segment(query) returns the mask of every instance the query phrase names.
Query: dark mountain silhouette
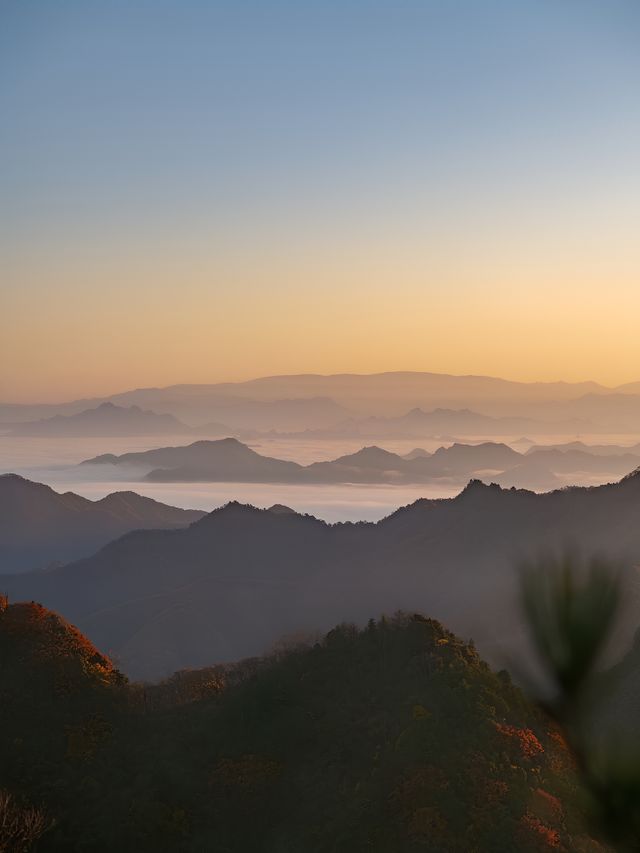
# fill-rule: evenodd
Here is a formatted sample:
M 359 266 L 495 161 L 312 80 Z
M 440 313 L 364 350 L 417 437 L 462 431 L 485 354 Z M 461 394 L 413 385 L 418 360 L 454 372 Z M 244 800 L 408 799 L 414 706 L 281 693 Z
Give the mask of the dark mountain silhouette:
M 473 636 L 484 655 L 503 665 L 505 656 L 522 652 L 527 646 L 519 613 L 517 560 L 542 548 L 561 548 L 576 542 L 588 553 L 601 551 L 635 566 L 640 558 L 640 473 L 609 486 L 565 489 L 541 495 L 471 482 L 456 499 L 419 500 L 376 524 L 327 524 L 310 516 L 264 511 L 232 503 L 182 530 L 136 531 L 108 545 L 92 557 L 44 573 L 1 578 L 0 585 L 15 599 L 39 600 L 70 618 L 99 646 L 115 654 L 128 673 L 151 678 L 177 669 L 260 654 L 280 636 L 303 630 L 325 630 L 341 620 L 361 620 L 382 609 L 423 609 L 451 625 L 464 636 Z M 634 586 L 630 584 L 627 605 L 636 608 Z
M 278 504 L 274 504 L 268 508 L 268 512 L 269 511 L 276 514 L 296 514 L 294 510 L 286 505 Z
M 260 455 L 246 445 L 233 438 L 227 438 L 215 441 L 201 440 L 186 446 L 168 447 L 120 455 L 106 454 L 84 461 L 81 465 L 111 465 L 128 468 L 146 475 L 146 479 L 162 481 L 189 481 L 288 482 L 297 480 L 303 467 L 296 463 L 280 460 Z
M 55 562 L 66 562 L 90 554 L 111 540 L 131 530 L 147 528 L 172 528 L 185 526 L 205 515 L 200 511 L 174 508 L 131 492 L 116 492 L 96 501 L 91 501 L 71 492 L 60 494 L 44 484 L 36 483 L 14 474 L 0 475 L 0 567 L 2 572 L 19 572 L 42 567 Z
M 466 475 L 488 469 L 500 471 L 522 462 L 522 456 L 504 443 L 485 442 L 477 445 L 468 445 L 455 443 L 449 447 L 443 447 L 436 450 L 429 458 L 419 458 L 414 460 L 413 468 L 425 474 L 436 476 Z
M 110 402 L 104 402 L 97 407 L 70 415 L 58 415 L 42 420 L 15 425 L 8 434 L 20 436 L 63 437 L 105 436 L 162 435 L 189 433 L 190 429 L 170 414 L 159 414 L 141 409 L 137 406 L 123 407 L 117 406 Z
M 505 478 L 495 482 L 509 482 L 509 472 L 515 468 L 513 484 L 533 488 L 551 488 L 558 483 L 555 474 L 584 473 L 609 476 L 612 480 L 635 469 L 640 459 L 632 455 L 603 457 L 577 451 L 564 451 L 540 448 L 526 455 L 519 453 L 503 443 L 487 442 L 471 445 L 456 443 L 427 455 L 413 453 L 407 458 L 375 446 L 370 446 L 331 461 L 318 462 L 306 466 L 261 455 L 236 439 L 228 438 L 216 441 L 199 441 L 187 446 L 163 448 L 118 456 L 107 454 L 88 460 L 81 465 L 112 466 L 112 471 L 126 471 L 128 477 L 137 477 L 156 482 L 239 482 L 312 484 L 335 483 L 379 483 L 396 484 L 427 483 L 444 479 L 463 483 L 473 474 L 483 479 L 494 474 Z
M 441 448 L 428 458 L 422 455 L 408 459 L 375 446 L 371 446 L 327 462 L 313 463 L 307 466 L 263 456 L 235 439 L 228 438 L 217 441 L 200 441 L 184 447 L 163 448 L 118 456 L 107 454 L 85 461 L 82 465 L 110 465 L 127 468 L 153 481 L 224 481 L 247 482 L 335 483 L 348 482 L 425 482 L 434 477 L 468 474 L 478 470 L 494 469 L 501 470 L 508 465 L 521 462 L 523 457 L 503 444 L 486 443 L 472 446 L 456 444 L 448 448 Z
M 553 848 L 597 853 L 604 850 L 587 837 L 573 765 L 557 729 L 515 689 L 506 673 L 494 674 L 473 649 L 434 621 L 417 615 L 369 620 L 365 631 L 341 624 L 312 645 L 297 645 L 267 658 L 177 674 L 159 685 L 128 684 L 104 655 L 64 620 L 34 603 L 0 606 L 0 784 L 27 802 L 38 802 L 52 824 L 42 841 L 42 848 L 70 853 L 229 851 L 236 853 L 271 853 L 275 850 L 385 850 L 403 853 L 425 849 L 467 853 L 471 835 L 476 853 L 516 850 L 531 853 Z
M 305 467 L 302 473 L 304 480 L 308 482 L 362 483 L 399 482 L 405 482 L 413 480 L 416 475 L 413 471 L 411 463 L 405 460 L 400 456 L 375 446 L 363 448 L 355 453 L 342 456 L 332 461 L 314 463 Z

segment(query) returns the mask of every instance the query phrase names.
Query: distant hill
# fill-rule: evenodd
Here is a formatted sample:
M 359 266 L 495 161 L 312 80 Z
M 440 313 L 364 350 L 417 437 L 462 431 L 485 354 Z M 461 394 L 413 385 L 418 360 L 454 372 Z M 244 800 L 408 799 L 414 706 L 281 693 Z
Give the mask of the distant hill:
M 415 448 L 411 451 L 403 455 L 403 458 L 409 461 L 418 458 L 426 458 L 432 455 L 430 452 L 422 448 Z
M 327 524 L 312 517 L 291 513 L 276 513 L 232 503 L 182 530 L 137 531 L 117 540 L 89 558 L 42 573 L 0 578 L 0 586 L 14 599 L 39 600 L 73 620 L 99 647 L 115 654 L 128 674 L 138 677 L 156 677 L 181 668 L 261 654 L 282 634 L 325 629 L 342 620 L 361 620 L 381 610 L 415 608 L 434 614 L 465 637 L 473 637 L 484 656 L 501 665 L 513 654 L 525 659 L 528 641 L 520 618 L 518 564 L 520 557 L 577 543 L 587 553 L 603 553 L 622 559 L 629 572 L 628 627 L 640 624 L 634 567 L 640 563 L 640 473 L 608 486 L 566 489 L 545 494 L 504 489 L 474 481 L 455 499 L 417 501 L 376 524 Z
M 109 661 L 63 619 L 33 603 L 0 607 L 0 786 L 31 802 L 37 802 L 53 824 L 40 844 L 46 850 L 152 853 L 314 851 L 415 853 L 419 850 L 539 853 L 550 848 L 595 853 L 605 850 L 588 838 L 573 766 L 559 733 L 540 712 L 531 707 L 505 674 L 494 674 L 471 647 L 433 621 L 419 616 L 370 620 L 363 632 L 341 624 L 311 646 L 298 646 L 265 659 L 177 674 L 161 685 L 128 685 Z
M 575 419 L 555 420 L 539 420 L 521 417 L 495 417 L 467 409 L 448 409 L 440 408 L 426 411 L 420 408 L 415 408 L 398 417 L 383 417 L 351 418 L 327 429 L 314 430 L 311 434 L 317 438 L 352 438 L 356 437 L 419 439 L 447 434 L 481 436 L 502 436 L 516 434 L 524 430 L 535 435 L 575 434 L 579 432 L 587 432 L 592 428 L 588 421 Z
M 572 400 L 590 393 L 607 394 L 613 390 L 593 382 L 575 383 L 554 382 L 524 383 L 483 376 L 450 375 L 425 372 L 399 371 L 374 374 L 338 374 L 328 375 L 306 374 L 263 377 L 248 381 L 204 386 L 182 385 L 161 389 L 141 389 L 120 395 L 115 401 L 154 406 L 159 399 L 179 399 L 184 402 L 197 396 L 228 395 L 237 398 L 266 401 L 289 398 L 329 397 L 339 405 L 356 413 L 391 417 L 414 407 L 456 409 L 472 406 L 494 415 L 515 415 L 521 406 L 537 402 Z
M 488 469 L 496 471 L 501 471 L 520 463 L 523 456 L 503 443 L 486 442 L 475 445 L 468 445 L 456 443 L 448 447 L 442 447 L 437 450 L 429 457 L 414 460 L 414 468 L 422 473 L 437 476 L 445 476 L 466 475 Z
M 8 434 L 17 436 L 68 437 L 155 435 L 165 435 L 190 433 L 190 429 L 170 414 L 157 414 L 151 411 L 145 411 L 134 405 L 126 408 L 117 406 L 110 402 L 104 402 L 97 407 L 70 415 L 58 415 L 38 421 L 22 423 L 14 426 Z
M 174 528 L 186 526 L 204 515 L 201 511 L 174 508 L 131 492 L 116 492 L 96 501 L 91 501 L 71 492 L 60 494 L 44 484 L 36 483 L 14 474 L 0 475 L 0 571 L 7 573 L 40 568 L 56 562 L 67 562 L 90 554 L 111 540 L 131 530 L 150 528 Z
M 244 444 L 233 438 L 226 438 L 215 441 L 198 441 L 186 446 L 168 447 L 120 455 L 105 454 L 85 461 L 80 465 L 112 465 L 136 471 L 146 479 L 165 482 L 174 480 L 191 481 L 274 482 L 290 482 L 299 478 L 302 467 L 296 463 L 271 458 L 260 455 Z
M 579 451 L 564 451 L 541 448 L 524 456 L 503 443 L 487 442 L 471 445 L 456 443 L 426 455 L 422 452 L 401 456 L 376 446 L 367 446 L 354 453 L 342 456 L 334 460 L 303 465 L 262 455 L 235 439 L 228 438 L 215 441 L 200 441 L 183 447 L 169 447 L 121 455 L 105 454 L 80 463 L 85 466 L 110 466 L 115 470 L 126 470 L 128 478 L 139 478 L 155 482 L 238 482 L 312 484 L 344 483 L 395 484 L 428 483 L 444 479 L 454 482 L 465 482 L 472 475 L 498 482 L 497 477 L 508 478 L 511 469 L 517 469 L 517 485 L 531 488 L 548 487 L 564 482 L 555 475 L 570 475 L 575 472 L 609 476 L 612 480 L 637 468 L 640 463 L 640 458 L 629 454 L 606 457 Z
M 466 410 L 481 416 L 494 418 L 498 422 L 465 420 L 456 431 L 454 416 L 420 426 L 433 432 L 411 433 L 409 424 L 370 424 L 378 430 L 385 426 L 389 433 L 361 432 L 362 437 L 379 438 L 394 434 L 419 437 L 438 434 L 501 436 L 518 434 L 574 436 L 589 433 L 636 433 L 640 415 L 640 395 L 638 382 L 614 389 L 591 382 L 574 383 L 554 382 L 523 383 L 482 376 L 461 376 L 415 372 L 392 372 L 366 375 L 356 374 L 272 376 L 234 383 L 172 385 L 164 388 L 140 388 L 96 399 L 77 400 L 58 404 L 0 404 L 0 425 L 76 414 L 105 402 L 125 407 L 136 406 L 149 410 L 168 413 L 197 431 L 211 423 L 216 427 L 194 433 L 200 435 L 234 434 L 241 436 L 270 431 L 289 433 L 332 430 L 340 425 L 355 434 L 351 420 L 358 422 L 365 416 L 394 421 L 415 408 L 427 413 L 439 410 L 452 413 Z
M 526 462 L 533 465 L 538 464 L 544 465 L 556 473 L 586 472 L 595 473 L 607 472 L 622 475 L 629 473 L 640 466 L 640 456 L 630 453 L 605 455 L 601 454 L 593 454 L 584 450 L 570 449 L 564 450 L 552 448 L 537 448 L 529 451 L 526 455 Z
M 474 407 L 486 414 L 512 416 L 530 404 L 571 400 L 590 394 L 607 395 L 614 390 L 592 382 L 573 383 L 557 382 L 522 383 L 492 377 L 439 374 L 424 372 L 399 371 L 374 374 L 340 374 L 328 375 L 306 374 L 263 377 L 247 381 L 212 384 L 182 384 L 159 388 L 141 388 L 92 400 L 79 400 L 58 404 L 0 404 L 0 423 L 28 420 L 59 414 L 72 414 L 105 401 L 124 406 L 134 405 L 169 412 L 194 426 L 207 420 L 218 419 L 222 408 L 232 409 L 238 405 L 238 418 L 251 413 L 240 404 L 321 399 L 330 400 L 333 405 L 360 414 L 390 417 L 415 407 L 454 409 Z M 330 425 L 318 422 L 319 410 L 312 413 L 314 422 L 294 427 L 290 422 L 288 428 L 310 428 Z M 273 419 L 269 428 L 283 429 L 284 418 L 278 417 L 278 426 Z M 620 389 L 621 393 L 638 392 L 633 384 Z M 336 413 L 327 410 L 328 419 L 334 423 Z M 224 418 L 220 418 L 227 424 L 237 426 Z

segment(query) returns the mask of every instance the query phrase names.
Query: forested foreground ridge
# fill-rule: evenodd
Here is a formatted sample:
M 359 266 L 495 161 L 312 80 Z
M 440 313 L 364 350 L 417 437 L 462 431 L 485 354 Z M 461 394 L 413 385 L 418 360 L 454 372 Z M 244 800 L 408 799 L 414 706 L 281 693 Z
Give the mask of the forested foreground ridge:
M 347 625 L 337 627 L 319 641 L 236 664 L 180 673 L 153 687 L 130 683 L 82 634 L 52 612 L 36 604 L 4 604 L 0 609 L 0 787 L 14 812 L 0 846 L 3 851 L 205 851 L 213 853 L 338 853 L 424 851 L 439 853 L 503 853 L 554 850 L 593 852 L 606 849 L 591 839 L 583 819 L 584 796 L 579 789 L 570 755 L 557 728 L 538 710 L 533 708 L 505 673 L 494 673 L 479 657 L 472 644 L 462 642 L 436 622 L 416 615 L 372 621 L 363 630 Z M 35 843 L 11 840 L 21 815 L 37 822 Z

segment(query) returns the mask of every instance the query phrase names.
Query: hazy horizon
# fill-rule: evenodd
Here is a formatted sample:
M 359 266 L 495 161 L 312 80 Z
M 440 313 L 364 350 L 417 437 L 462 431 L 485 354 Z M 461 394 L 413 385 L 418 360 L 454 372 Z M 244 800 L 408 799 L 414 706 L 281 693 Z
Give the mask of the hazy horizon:
M 96 388 L 94 392 L 62 395 L 52 390 L 43 394 L 26 397 L 0 398 L 0 404 L 13 405 L 63 404 L 80 400 L 86 400 L 88 404 L 94 400 L 108 399 L 132 391 L 161 390 L 177 386 L 199 386 L 238 385 L 264 379 L 282 379 L 302 377 L 310 377 L 328 378 L 345 376 L 358 377 L 372 377 L 388 375 L 431 375 L 445 378 L 464 379 L 490 379 L 526 385 L 569 385 L 596 384 L 607 390 L 615 390 L 629 384 L 640 383 L 640 369 L 624 381 L 605 383 L 588 376 L 572 379 L 552 373 L 549 377 L 525 378 L 506 374 L 494 375 L 475 372 L 453 372 L 414 368 L 399 368 L 391 370 L 343 370 L 327 372 L 302 370 L 278 373 L 260 373 L 235 377 L 212 378 L 207 381 L 194 381 L 184 378 L 175 382 L 136 385 L 132 384 L 115 387 Z
M 517 380 L 592 379 L 610 386 L 637 379 L 640 247 L 639 5 L 630 1 L 569 3 L 400 3 L 337 3 L 256 2 L 85 4 L 76 0 L 30 4 L 9 0 L 0 13 L 0 108 L 8 121 L 0 145 L 6 179 L 2 198 L 0 352 L 1 400 L 58 400 L 112 393 L 116 389 L 241 379 L 270 374 L 418 369 L 459 374 L 507 375 Z

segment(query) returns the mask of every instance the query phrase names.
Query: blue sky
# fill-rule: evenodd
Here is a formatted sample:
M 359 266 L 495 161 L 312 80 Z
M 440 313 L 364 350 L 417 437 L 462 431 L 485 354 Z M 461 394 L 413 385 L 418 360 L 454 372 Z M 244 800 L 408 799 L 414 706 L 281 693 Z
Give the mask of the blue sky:
M 481 286 L 504 261 L 503 244 L 525 263 L 538 244 L 551 262 L 563 250 L 553 241 L 563 228 L 572 246 L 604 240 L 599 264 L 624 256 L 624 269 L 615 273 L 623 299 L 631 286 L 636 259 L 628 234 L 637 223 L 640 180 L 640 4 L 635 0 L 484 0 L 401 2 L 251 2 L 18 0 L 0 3 L 0 87 L 2 182 L 0 248 L 5 256 L 5 291 L 20 290 L 56 313 L 52 293 L 67 301 L 82 287 L 95 292 L 98 305 L 106 284 L 95 268 L 98 260 L 111 270 L 118 258 L 155 257 L 161 268 L 197 257 L 210 274 L 204 286 L 190 271 L 172 286 L 195 295 L 228 289 L 230 267 L 238 271 L 238 289 L 247 300 L 279 279 L 272 252 L 303 251 L 309 266 L 309 296 L 318 290 L 317 272 L 325 265 L 328 289 L 345 251 L 369 252 L 371 271 L 359 260 L 358 275 L 411 301 L 426 289 L 432 306 L 458 286 L 461 299 L 472 288 L 480 243 L 486 248 Z M 436 268 L 419 281 L 378 277 L 401 254 L 414 272 L 438 255 Z M 27 303 L 8 296 L 10 305 L 28 340 Z M 566 280 L 573 300 L 582 274 L 576 266 Z M 343 369 L 366 364 L 368 355 L 359 351 Z M 469 269 L 452 255 L 470 245 Z M 448 275 L 443 245 L 458 266 Z M 240 308 L 225 301 L 232 324 Z M 299 260 L 296 287 L 306 287 Z M 134 280 L 124 282 L 128 294 L 139 288 Z M 405 358 L 418 367 L 416 347 Z M 243 362 L 238 375 L 258 370 Z M 149 279 L 138 285 L 147 299 Z M 575 375 L 577 364 L 558 371 Z

